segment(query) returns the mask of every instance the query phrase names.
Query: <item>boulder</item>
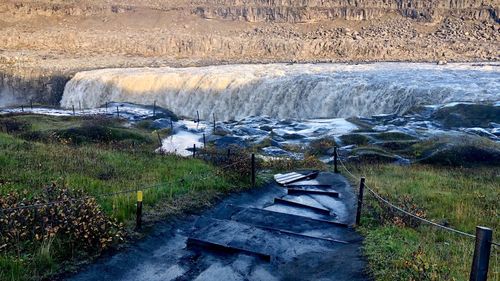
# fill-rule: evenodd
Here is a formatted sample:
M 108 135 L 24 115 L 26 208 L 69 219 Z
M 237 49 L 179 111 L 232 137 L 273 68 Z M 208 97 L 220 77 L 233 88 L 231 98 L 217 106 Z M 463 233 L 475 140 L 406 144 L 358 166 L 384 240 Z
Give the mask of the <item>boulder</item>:
M 433 113 L 431 117 L 441 123 L 443 127 L 448 128 L 473 127 L 478 127 L 485 128 L 489 127 L 491 123 L 500 123 L 500 107 L 498 106 L 481 104 L 456 104 L 454 105 L 441 107 L 437 111 Z
M 469 167 L 477 165 L 481 165 L 500 166 L 500 149 L 492 147 L 484 147 L 467 144 L 456 144 L 452 145 L 448 145 L 440 149 L 428 153 L 428 155 L 418 160 L 420 163 L 441 165 L 450 166 L 460 166 Z
M 232 147 L 246 148 L 249 145 L 242 139 L 237 137 L 229 136 L 224 136 L 220 138 L 215 140 L 214 143 L 215 146 L 220 149 L 226 149 Z
M 369 143 L 370 139 L 368 136 L 361 134 L 356 133 L 352 134 L 348 134 L 340 136 L 339 138 L 343 145 L 365 145 Z
M 286 140 L 295 140 L 304 139 L 305 137 L 306 136 L 294 133 L 286 133 L 281 137 L 284 138 Z
M 390 163 L 395 162 L 401 159 L 399 156 L 392 154 L 381 149 L 370 147 L 366 147 L 362 148 L 357 148 L 351 151 L 351 154 L 349 158 L 358 162 L 379 163 Z

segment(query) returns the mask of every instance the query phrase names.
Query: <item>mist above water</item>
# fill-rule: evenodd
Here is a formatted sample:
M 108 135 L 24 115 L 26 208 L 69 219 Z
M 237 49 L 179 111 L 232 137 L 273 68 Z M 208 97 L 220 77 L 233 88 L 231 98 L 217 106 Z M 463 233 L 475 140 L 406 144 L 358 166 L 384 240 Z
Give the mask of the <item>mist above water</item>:
M 440 66 L 433 64 L 390 63 L 375 63 L 358 65 L 336 64 L 292 64 L 229 65 L 185 68 L 156 68 L 104 69 L 77 73 L 74 78 L 67 83 L 60 106 L 69 108 L 80 103 L 87 108 L 97 107 L 109 101 L 128 102 L 150 105 L 155 101 L 158 105 L 169 109 L 181 116 L 195 117 L 197 109 L 203 119 L 210 119 L 213 113 L 220 119 L 237 119 L 254 115 L 265 115 L 277 118 L 293 118 L 302 119 L 344 117 L 388 113 L 402 113 L 416 105 L 446 103 L 456 101 L 483 102 L 500 100 L 500 66 L 493 64 L 451 64 Z

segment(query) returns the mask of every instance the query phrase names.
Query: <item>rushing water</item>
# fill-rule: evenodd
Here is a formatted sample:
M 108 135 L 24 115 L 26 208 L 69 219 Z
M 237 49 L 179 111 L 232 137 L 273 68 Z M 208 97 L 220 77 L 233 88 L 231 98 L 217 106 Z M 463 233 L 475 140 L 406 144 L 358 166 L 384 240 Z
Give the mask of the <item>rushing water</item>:
M 416 105 L 446 103 L 456 101 L 466 101 L 475 102 L 500 100 L 500 64 L 450 64 L 441 66 L 432 64 L 388 63 L 374 63 L 357 65 L 339 64 L 292 64 L 231 65 L 184 68 L 168 68 L 104 69 L 77 73 L 74 78 L 67 83 L 61 103 L 63 107 L 69 108 L 80 103 L 87 108 L 97 107 L 109 101 L 128 102 L 151 105 L 156 101 L 158 105 L 170 109 L 179 115 L 193 117 L 198 110 L 202 118 L 209 119 L 214 114 L 220 119 L 237 119 L 252 115 L 302 119 L 343 117 L 389 113 L 401 113 Z

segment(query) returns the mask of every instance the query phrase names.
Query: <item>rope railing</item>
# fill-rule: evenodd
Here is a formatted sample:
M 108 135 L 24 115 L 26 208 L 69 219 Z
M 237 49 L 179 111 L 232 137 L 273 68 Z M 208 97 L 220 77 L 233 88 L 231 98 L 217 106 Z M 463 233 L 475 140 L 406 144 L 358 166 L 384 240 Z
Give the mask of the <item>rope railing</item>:
M 176 181 L 172 182 L 168 182 L 162 183 L 146 186 L 141 187 L 137 187 L 133 189 L 129 189 L 113 192 L 86 196 L 64 200 L 35 204 L 21 206 L 9 208 L 0 208 L 0 214 L 5 212 L 9 212 L 26 209 L 35 209 L 47 207 L 69 203 L 79 202 L 91 199 L 95 199 L 125 194 L 132 194 L 141 191 L 158 188 L 171 186 L 177 184 L 187 181 L 187 176 L 185 175 Z M 238 161 L 225 165 L 221 167 L 217 167 L 217 169 L 214 173 L 210 172 L 206 172 L 202 174 L 199 174 L 189 177 L 190 180 L 194 180 L 199 181 L 218 175 L 222 174 L 223 170 L 225 170 L 234 166 L 242 163 L 249 160 L 243 158 Z
M 373 189 L 369 187 L 366 183 L 363 183 L 365 188 L 380 202 L 384 203 L 390 207 L 404 214 L 420 221 L 439 228 L 457 234 L 464 236 L 469 238 L 476 239 L 476 235 L 468 233 L 449 227 L 442 225 L 421 217 L 406 210 L 398 206 L 390 201 L 379 194 Z M 349 176 L 350 175 L 353 180 L 356 180 L 360 178 L 355 176 L 346 166 L 344 162 L 338 156 L 338 161 Z M 500 247 L 499 243 L 493 241 L 489 241 L 493 246 Z

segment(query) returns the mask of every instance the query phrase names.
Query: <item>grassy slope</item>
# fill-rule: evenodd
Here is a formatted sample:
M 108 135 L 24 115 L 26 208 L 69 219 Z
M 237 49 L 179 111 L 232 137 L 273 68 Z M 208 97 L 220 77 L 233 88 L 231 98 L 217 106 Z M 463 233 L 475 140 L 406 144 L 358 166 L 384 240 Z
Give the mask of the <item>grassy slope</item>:
M 453 169 L 445 167 L 419 166 L 404 167 L 393 165 L 367 165 L 359 168 L 366 177 L 368 186 L 372 187 L 384 196 L 415 211 L 423 211 L 429 219 L 442 223 L 448 223 L 451 227 L 474 234 L 476 225 L 488 226 L 494 230 L 494 240 L 499 241 L 500 237 L 498 232 L 500 224 L 499 216 L 500 178 L 498 167 L 467 169 Z M 468 280 L 473 250 L 473 239 L 463 237 L 422 224 L 415 227 L 409 227 L 410 222 L 396 218 L 386 210 L 382 210 L 369 194 L 366 198 L 369 208 L 364 214 L 362 232 L 366 235 L 365 250 L 376 280 Z M 490 280 L 499 280 L 500 263 L 498 261 L 500 251 L 493 249 L 490 264 Z
M 159 204 L 172 210 L 183 209 L 184 205 L 195 207 L 203 205 L 219 193 L 229 191 L 231 186 L 227 179 L 219 175 L 216 168 L 200 160 L 180 158 L 175 156 L 162 156 L 151 152 L 155 147 L 155 136 L 146 130 L 134 128 L 127 129 L 118 124 L 109 125 L 129 133 L 142 135 L 144 139 L 133 147 L 127 148 L 120 143 L 111 144 L 89 143 L 78 145 L 66 145 L 64 140 L 38 142 L 21 139 L 22 134 L 35 132 L 50 135 L 53 130 L 80 126 L 82 122 L 78 119 L 40 116 L 19 116 L 18 118 L 31 124 L 30 129 L 10 135 L 0 132 L 0 196 L 13 191 L 27 191 L 27 196 L 40 192 L 43 187 L 55 182 L 73 189 L 84 190 L 86 194 L 94 195 L 144 187 L 152 185 L 159 185 L 159 187 L 145 190 L 144 195 L 145 212 L 151 211 L 153 205 Z M 30 261 L 32 256 L 40 252 L 42 248 L 20 256 L 3 253 L 0 257 L 0 280 L 19 280 L 35 278 L 47 274 Z M 98 201 L 106 213 L 130 226 L 135 213 L 135 193 L 113 196 L 99 197 Z M 58 258 L 67 258 L 66 253 L 53 253 L 54 261 L 47 269 L 48 273 L 58 271 Z M 203 181 L 197 181 L 198 178 L 207 176 Z

